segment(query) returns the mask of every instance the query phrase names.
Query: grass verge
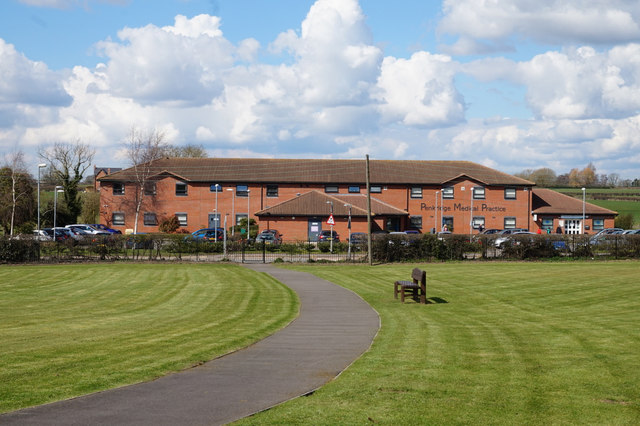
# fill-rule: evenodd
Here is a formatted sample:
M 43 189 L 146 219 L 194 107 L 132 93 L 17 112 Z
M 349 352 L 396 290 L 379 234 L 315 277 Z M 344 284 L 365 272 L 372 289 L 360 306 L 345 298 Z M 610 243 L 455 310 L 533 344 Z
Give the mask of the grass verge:
M 406 279 L 415 265 L 355 266 L 295 266 L 297 270 L 313 273 L 357 292 L 381 314 L 382 327 L 371 349 L 337 379 L 310 396 L 297 399 L 240 422 L 248 424 L 640 424 L 640 283 L 638 279 L 639 261 L 624 262 L 492 263 L 454 263 L 417 265 L 427 270 L 429 305 L 402 304 L 392 296 L 392 282 L 399 278 Z
M 157 264 L 119 264 L 111 265 L 5 266 L 0 269 L 0 413 L 150 379 L 203 362 L 261 339 L 287 324 L 298 314 L 298 300 L 294 293 L 267 275 L 231 265 Z

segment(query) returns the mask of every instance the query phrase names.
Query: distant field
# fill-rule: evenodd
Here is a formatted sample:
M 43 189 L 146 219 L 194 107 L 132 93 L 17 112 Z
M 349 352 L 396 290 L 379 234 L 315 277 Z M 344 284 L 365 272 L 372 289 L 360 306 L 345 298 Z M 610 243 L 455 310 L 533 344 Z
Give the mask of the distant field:
M 98 265 L 0 266 L 0 412 L 8 411 L 147 380 L 203 362 L 266 337 L 292 320 L 298 312 L 298 299 L 291 290 L 269 277 L 235 265 L 171 264 L 130 264 Z
M 312 273 L 355 291 L 380 313 L 382 327 L 371 348 L 337 379 L 307 397 L 299 398 L 244 420 L 239 424 L 453 425 L 509 425 L 640 424 L 640 285 L 638 281 L 639 261 L 624 262 L 446 263 L 368 266 L 294 266 L 298 270 Z M 428 278 L 427 289 L 433 303 L 425 306 L 411 302 L 403 305 L 393 298 L 392 284 L 394 280 L 407 278 L 415 265 L 426 269 Z
M 634 227 L 640 226 L 640 188 L 588 188 L 585 195 L 586 201 L 593 204 L 618 212 L 620 214 L 631 214 L 634 218 Z M 556 191 L 582 199 L 582 190 L 579 188 L 554 188 Z

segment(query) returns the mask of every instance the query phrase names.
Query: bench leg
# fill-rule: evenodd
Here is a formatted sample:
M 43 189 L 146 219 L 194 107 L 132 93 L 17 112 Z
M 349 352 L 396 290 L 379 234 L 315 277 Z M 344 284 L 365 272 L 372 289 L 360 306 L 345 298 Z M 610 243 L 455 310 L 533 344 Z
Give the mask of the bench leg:
M 394 299 L 397 299 L 398 297 L 398 284 L 396 281 L 394 284 Z

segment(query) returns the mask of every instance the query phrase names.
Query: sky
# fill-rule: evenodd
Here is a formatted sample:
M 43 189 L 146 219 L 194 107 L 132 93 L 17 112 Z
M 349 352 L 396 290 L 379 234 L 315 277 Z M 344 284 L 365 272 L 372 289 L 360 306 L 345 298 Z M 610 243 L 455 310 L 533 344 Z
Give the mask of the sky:
M 351 158 L 472 161 L 509 173 L 548 167 L 561 174 L 593 164 L 599 174 L 615 173 L 626 179 L 640 178 L 640 3 L 636 0 L 447 0 L 439 1 L 327 0 L 1 0 L 0 5 L 0 154 L 6 156 L 21 150 L 29 167 L 37 169 L 38 153 L 56 142 L 82 142 L 95 148 L 94 164 L 101 167 L 128 167 L 124 144 L 133 130 L 162 132 L 169 144 L 203 146 L 210 157 L 257 158 Z

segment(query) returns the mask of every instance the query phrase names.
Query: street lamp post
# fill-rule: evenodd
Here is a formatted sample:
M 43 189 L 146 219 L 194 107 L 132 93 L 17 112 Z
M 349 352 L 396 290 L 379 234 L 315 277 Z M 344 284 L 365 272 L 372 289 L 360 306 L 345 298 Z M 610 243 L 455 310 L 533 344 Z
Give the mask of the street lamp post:
M 334 240 L 333 231 L 333 223 L 331 223 L 330 226 L 330 252 L 333 253 L 333 238 Z M 333 215 L 333 202 L 331 201 L 327 201 L 327 204 L 330 204 L 330 213 L 332 217 Z
M 54 210 L 53 231 L 53 239 L 55 242 L 56 238 L 56 231 L 57 209 L 57 194 L 58 192 L 62 192 L 63 188 L 62 186 L 55 186 L 54 191 Z
M 215 200 L 214 221 L 214 231 L 215 239 L 216 243 L 218 241 L 217 236 L 218 231 L 217 230 L 219 226 L 218 207 L 218 193 L 220 188 L 219 184 L 215 184 Z
M 344 204 L 345 207 L 348 207 L 348 254 L 348 258 L 351 259 L 351 215 L 352 209 L 351 211 L 352 206 L 349 204 Z
M 40 235 L 39 236 L 40 226 L 40 189 L 41 173 L 41 169 L 46 167 L 47 165 L 44 163 L 40 163 L 42 164 L 38 164 L 38 172 L 37 193 L 38 191 L 37 198 L 37 210 L 38 208 L 37 217 L 37 222 L 38 238 Z
M 470 240 L 469 240 L 471 243 L 473 236 L 473 207 L 474 191 L 474 187 L 471 187 L 470 204 Z
M 250 240 L 250 189 L 247 189 L 247 242 L 251 241 Z
M 585 207 L 586 195 L 586 188 L 584 187 L 582 187 L 582 193 L 583 197 L 582 202 L 582 233 L 585 234 L 585 221 L 586 217 L 585 215 L 586 211 Z
M 232 188 L 227 188 L 227 191 L 231 191 L 232 195 L 232 236 L 234 236 L 235 230 L 235 214 L 234 210 L 235 194 Z
M 436 191 L 435 194 L 435 216 L 434 229 L 434 233 L 438 234 L 438 198 L 440 191 Z

